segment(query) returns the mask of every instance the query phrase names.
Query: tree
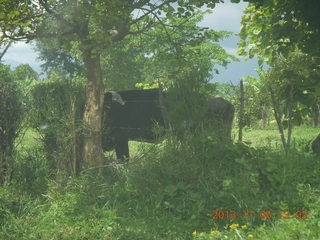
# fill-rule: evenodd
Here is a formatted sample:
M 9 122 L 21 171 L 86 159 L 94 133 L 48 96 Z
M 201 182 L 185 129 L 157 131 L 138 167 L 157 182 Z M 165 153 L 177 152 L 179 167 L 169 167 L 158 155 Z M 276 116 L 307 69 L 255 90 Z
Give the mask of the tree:
M 18 66 L 17 66 L 11 73 L 14 80 L 19 86 L 22 91 L 26 94 L 30 89 L 31 86 L 33 82 L 38 80 L 40 78 L 39 77 L 38 73 L 34 70 L 33 70 L 31 66 L 27 64 L 22 64 Z
M 261 70 L 261 77 L 264 81 L 265 86 L 269 89 L 272 100 L 275 116 L 278 125 L 284 148 L 287 152 L 290 147 L 290 141 L 293 124 L 299 124 L 301 121 L 301 104 L 310 107 L 316 104 L 317 95 L 319 95 L 320 85 L 319 78 L 320 70 L 319 66 L 320 54 L 320 28 L 318 12 L 320 8 L 320 2 L 315 0 L 305 2 L 294 0 L 291 1 L 287 0 L 282 1 L 274 0 L 259 2 L 254 0 L 250 0 L 251 3 L 245 11 L 246 15 L 242 17 L 242 28 L 240 34 L 241 39 L 239 53 L 251 57 L 258 56 L 260 65 L 266 63 L 271 67 L 266 71 Z M 285 139 L 284 131 L 285 127 L 289 130 Z
M 261 120 L 262 126 L 266 127 L 268 120 L 268 108 L 269 110 L 271 105 L 269 93 L 265 83 L 256 78 L 252 77 L 247 77 L 243 79 L 245 86 L 244 90 L 245 94 L 244 123 L 245 126 L 252 126 L 257 120 Z
M 208 82 L 212 77 L 212 72 L 216 71 L 216 65 L 221 65 L 225 66 L 236 58 L 226 52 L 217 42 L 222 39 L 230 35 L 230 33 L 223 31 L 216 31 L 205 28 L 198 27 L 197 24 L 203 18 L 203 13 L 199 12 L 186 20 L 177 17 L 168 19 L 159 23 L 156 27 L 152 28 L 142 36 L 139 44 L 143 46 L 142 53 L 147 58 L 143 67 L 142 86 L 159 86 L 166 89 L 170 89 L 170 93 L 169 102 L 173 103 L 165 114 L 167 115 L 173 130 L 177 130 L 176 133 L 181 132 L 179 129 L 184 121 L 191 122 L 194 128 L 201 119 L 201 114 L 203 114 L 204 100 L 207 93 L 206 88 Z
M 229 37 L 231 33 L 224 31 L 216 31 L 196 26 L 202 20 L 204 13 L 198 12 L 187 20 L 179 18 L 171 18 L 161 22 L 158 26 L 145 33 L 139 44 L 143 46 L 143 54 L 148 57 L 144 64 L 143 77 L 144 81 L 150 84 L 160 83 L 167 88 L 175 84 L 176 76 L 181 72 L 189 73 L 194 71 L 202 79 L 202 83 L 207 83 L 208 80 L 212 78 L 213 73 L 217 72 L 216 66 L 219 65 L 225 66 L 232 61 L 238 60 L 228 53 L 217 43 L 222 39 Z
M 57 38 L 52 37 L 48 39 L 37 39 L 35 49 L 38 53 L 40 61 L 41 59 L 44 63 L 41 66 L 42 70 L 48 74 L 50 74 L 50 71 L 58 71 L 62 73 L 60 74 L 71 76 L 71 77 L 75 76 L 84 75 L 83 64 L 81 60 L 81 55 L 73 46 L 69 49 L 64 48 L 63 44 L 60 43 Z
M 263 1 L 249 0 L 250 4 L 244 12 L 247 15 L 243 15 L 241 31 L 239 35 L 241 38 L 238 53 L 242 55 L 246 55 L 250 57 L 258 56 L 260 64 L 265 63 L 272 67 L 277 65 L 279 59 L 289 57 L 290 54 L 297 51 L 307 54 L 312 63 L 320 61 L 320 19 L 318 13 L 320 9 L 320 2 L 316 0 L 311 0 L 306 2 L 295 0 L 286 0 L 282 1 L 274 0 Z M 320 89 L 320 83 L 314 84 L 314 79 L 311 79 L 309 86 L 313 86 L 318 92 Z M 307 67 L 313 74 L 316 68 Z
M 208 3 L 207 7 L 214 7 L 215 3 L 220 2 L 220 0 L 203 1 L 197 0 L 181 1 L 167 0 L 154 2 L 146 0 L 128 1 L 108 0 L 110 1 L 96 0 L 92 1 L 82 0 L 59 1 L 37 0 L 31 1 L 13 0 L 3 0 L 0 6 L 1 34 L 1 40 L 11 39 L 14 40 L 27 40 L 56 37 L 64 47 L 70 48 L 71 44 L 76 44 L 77 48 L 81 53 L 87 77 L 85 114 L 83 118 L 84 128 L 84 156 L 83 167 L 86 168 L 99 166 L 103 165 L 103 155 L 101 145 L 101 128 L 102 110 L 104 99 L 104 91 L 105 87 L 102 80 L 100 56 L 104 49 L 108 49 L 116 43 L 120 41 L 130 34 L 136 34 L 141 33 L 153 25 L 155 18 L 160 18 L 164 13 L 168 17 L 174 16 L 187 17 L 191 16 L 194 9 Z M 136 30 L 132 27 L 143 21 L 143 27 L 138 26 Z M 140 10 L 139 14 L 137 14 L 136 10 Z
M 212 78 L 212 72 L 217 72 L 216 65 L 220 65 L 225 66 L 236 58 L 227 53 L 221 48 L 217 42 L 224 38 L 229 37 L 231 33 L 224 31 L 214 31 L 197 25 L 209 11 L 197 11 L 187 19 L 179 17 L 171 17 L 167 19 L 156 19 L 152 27 L 139 35 L 131 35 L 122 41 L 115 44 L 102 53 L 101 58 L 102 69 L 105 83 L 109 89 L 116 90 L 132 89 L 138 83 L 146 83 L 151 86 L 158 86 L 159 80 L 162 85 L 171 84 L 173 80 L 168 76 L 170 71 L 177 66 L 173 62 L 177 57 L 177 45 L 183 57 L 189 55 L 187 61 L 189 65 L 197 65 L 201 70 L 207 74 L 205 78 Z M 44 62 L 43 66 L 46 71 L 59 68 L 64 68 L 67 75 L 81 74 L 81 64 L 79 52 L 75 51 L 74 46 L 70 49 L 63 49 L 56 40 L 52 39 L 51 41 L 37 41 L 38 51 L 41 58 Z
M 262 55 L 268 59 L 272 59 L 273 53 L 278 53 L 286 55 L 296 47 L 313 56 L 320 56 L 320 19 L 319 15 L 320 9 L 320 2 L 317 0 L 302 1 L 296 0 L 269 0 L 265 1 L 253 0 L 248 0 L 250 3 L 248 7 L 244 12 L 245 14 L 242 19 L 242 26 L 240 34 L 242 40 L 240 43 L 240 53 L 247 51 L 250 57 L 257 54 Z
M 303 123 L 303 117 L 308 114 L 311 115 L 311 106 L 315 104 L 317 99 L 314 86 L 316 85 L 320 76 L 320 69 L 316 61 L 308 55 L 298 50 L 290 52 L 286 58 L 280 58 L 274 62 L 273 66 L 265 72 L 261 72 L 260 76 L 264 83 L 264 84 L 269 90 L 271 97 L 275 116 L 283 143 L 284 149 L 288 152 L 291 140 L 291 133 L 294 125 L 299 125 Z M 285 136 L 284 129 L 288 130 L 286 138 Z
M 210 71 L 213 71 L 217 64 L 225 65 L 229 62 L 235 59 L 232 55 L 226 53 L 217 43 L 220 39 L 229 35 L 229 33 L 223 31 L 219 32 L 205 28 L 198 27 L 197 23 L 202 20 L 203 12 L 197 12 L 187 20 L 176 17 L 162 21 L 157 20 L 153 27 L 139 36 L 135 35 L 129 36 L 124 40 L 115 44 L 104 52 L 101 57 L 101 67 L 104 73 L 104 82 L 111 90 L 118 90 L 131 89 L 138 85 L 144 87 L 148 86 L 159 87 L 159 84 L 166 88 L 172 86 L 176 80 L 173 76 L 169 77 L 175 67 L 179 67 L 180 71 L 186 73 L 182 81 L 186 81 L 187 76 L 190 72 L 190 66 L 196 66 L 197 70 L 193 75 L 202 76 L 195 79 L 190 78 L 194 83 L 201 81 L 200 85 L 207 85 L 207 82 L 211 76 Z M 65 64 L 64 59 L 75 63 L 80 66 L 78 53 L 66 50 L 53 52 L 60 47 L 55 45 L 55 40 L 53 45 L 47 43 L 41 44 L 40 53 L 41 57 L 52 73 L 56 68 L 61 69 Z M 51 132 L 57 133 L 62 129 L 63 123 L 68 123 L 68 121 L 61 121 L 62 117 L 54 117 L 58 112 L 53 111 L 51 106 L 61 101 L 58 94 L 58 98 L 53 100 L 50 96 L 44 105 L 43 103 L 44 99 L 40 99 L 36 108 L 38 110 L 44 109 L 49 111 L 43 114 L 50 124 L 47 130 L 51 129 Z M 181 54 L 185 61 L 184 66 L 177 66 L 178 62 L 174 45 L 180 46 Z M 178 117 L 190 118 L 192 110 L 189 108 L 182 117 L 180 113 Z M 41 94 L 52 93 L 48 88 L 42 90 L 38 84 L 38 89 Z M 65 140 L 56 138 L 55 141 L 58 145 L 66 146 L 65 142 L 61 143 L 58 141 Z M 69 108 L 66 100 L 59 109 Z M 197 99 L 192 99 L 189 94 L 189 101 L 197 102 Z M 67 95 L 70 93 L 63 91 L 63 95 Z M 49 87 L 54 88 L 54 85 L 46 85 Z M 58 83 L 62 80 L 54 79 Z M 69 76 L 75 73 L 70 71 Z M 199 33 L 203 35 L 199 39 Z M 72 131 L 68 130 L 69 136 Z M 53 53 L 48 56 L 48 52 Z M 62 74 L 59 78 L 64 78 Z M 194 117 L 199 119 L 199 115 Z M 61 160 L 61 155 L 57 159 Z M 69 115 L 70 110 L 66 111 Z M 186 91 L 186 87 L 182 90 Z

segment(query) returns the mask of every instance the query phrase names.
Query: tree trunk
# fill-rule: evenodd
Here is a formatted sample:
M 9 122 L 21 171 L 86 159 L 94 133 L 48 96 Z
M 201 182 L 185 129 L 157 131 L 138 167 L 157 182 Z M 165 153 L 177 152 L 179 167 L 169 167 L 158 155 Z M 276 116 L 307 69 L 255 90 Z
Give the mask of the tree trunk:
M 288 103 L 287 102 L 288 119 L 287 143 L 285 151 L 286 151 L 286 154 L 288 154 L 291 144 L 291 137 L 293 126 L 292 122 L 293 104 L 294 89 L 292 84 L 291 83 L 289 87 L 290 89 Z
M 102 120 L 103 113 L 104 91 L 104 85 L 102 79 L 100 60 L 100 56 L 98 54 L 94 54 L 89 50 L 84 52 L 83 56 L 83 60 L 86 68 L 87 82 L 86 91 L 86 98 L 85 109 L 83 118 L 84 132 L 84 140 L 83 163 L 82 170 L 87 169 L 93 167 L 98 167 L 103 165 L 103 156 L 101 136 Z
M 244 91 L 243 80 L 240 80 L 240 102 L 239 119 L 239 130 L 238 141 L 241 142 L 242 142 L 243 131 L 242 133 L 244 122 Z
M 275 94 L 271 86 L 270 85 L 269 89 L 271 97 L 273 107 L 274 111 L 274 115 L 278 126 L 278 130 L 279 130 L 283 146 L 284 150 L 286 151 L 287 142 L 285 137 L 284 132 L 283 126 L 281 120 L 281 115 L 279 103 L 276 98 Z
M 75 98 L 71 98 L 70 101 L 71 106 L 70 107 L 70 121 L 71 141 L 72 150 L 71 151 L 70 165 L 72 176 L 76 176 L 78 173 L 78 162 L 79 164 L 78 153 L 77 135 L 76 122 L 76 113 L 75 102 Z
M 319 125 L 320 111 L 319 101 L 317 98 L 312 105 L 312 124 L 315 128 L 316 127 Z
M 265 128 L 266 128 L 266 127 L 268 124 L 268 108 L 266 104 L 264 102 L 261 106 L 261 117 L 262 127 Z

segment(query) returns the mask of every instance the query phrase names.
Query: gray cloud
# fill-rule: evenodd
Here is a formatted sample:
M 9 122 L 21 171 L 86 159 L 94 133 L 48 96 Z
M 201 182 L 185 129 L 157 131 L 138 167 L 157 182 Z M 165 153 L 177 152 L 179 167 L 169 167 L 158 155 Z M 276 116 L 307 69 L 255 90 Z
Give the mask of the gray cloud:
M 203 21 L 198 25 L 204 27 L 208 27 L 217 31 L 224 30 L 233 32 L 234 34 L 239 33 L 241 25 L 241 17 L 243 14 L 243 10 L 247 7 L 248 3 L 242 2 L 238 4 L 231 3 L 231 0 L 227 0 L 223 3 L 217 4 L 212 13 L 205 16 Z M 258 77 L 256 70 L 258 67 L 257 63 L 257 59 L 251 59 L 245 62 L 243 57 L 239 57 L 240 62 L 233 62 L 226 67 L 228 68 L 218 67 L 220 73 L 218 75 L 214 75 L 212 81 L 215 82 L 220 82 L 238 84 L 241 77 L 251 76 Z M 237 35 L 232 35 L 232 36 L 220 42 L 221 46 L 230 54 L 236 55 L 237 49 L 237 45 L 240 39 Z
M 38 60 L 37 59 L 38 55 L 37 54 L 33 49 L 33 45 L 29 43 L 30 44 L 26 44 L 25 42 L 20 42 L 13 44 L 8 50 L 2 59 L 6 64 L 10 64 L 13 68 L 21 64 L 28 64 L 36 70 L 40 70 L 40 69 L 39 65 L 43 63 Z
M 242 2 L 237 4 L 233 3 L 232 3 L 228 0 L 223 3 L 217 4 L 215 8 L 213 9 L 213 13 L 209 15 L 206 15 L 200 25 L 201 26 L 205 27 L 209 27 L 215 30 L 224 30 L 231 31 L 237 34 L 240 30 L 240 23 L 243 10 L 249 4 Z

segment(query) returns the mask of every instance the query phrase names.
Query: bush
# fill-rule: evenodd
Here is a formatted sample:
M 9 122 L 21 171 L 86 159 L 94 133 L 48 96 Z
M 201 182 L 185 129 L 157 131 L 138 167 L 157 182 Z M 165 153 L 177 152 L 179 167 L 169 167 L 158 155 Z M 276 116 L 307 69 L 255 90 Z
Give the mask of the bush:
M 21 94 L 16 84 L 13 80 L 10 74 L 10 67 L 0 64 L 0 183 L 3 183 L 6 177 L 10 177 L 10 174 L 12 162 L 12 156 L 14 149 L 14 143 L 17 136 L 21 121 L 22 121 L 24 111 L 23 110 L 21 99 Z
M 1 213 L 4 219 L 0 239 L 102 239 L 165 240 L 169 239 L 186 240 L 194 238 L 198 240 L 229 239 L 273 239 L 285 239 L 286 234 L 292 239 L 316 239 L 319 215 L 319 192 L 315 191 L 319 181 L 319 161 L 308 153 L 296 151 L 287 156 L 280 151 L 261 148 L 255 149 L 239 143 L 233 144 L 223 144 L 210 135 L 210 129 L 199 129 L 193 134 L 185 134 L 183 141 L 171 135 L 160 145 L 142 145 L 136 158 L 126 164 L 111 164 L 106 167 L 107 176 L 105 178 L 83 174 L 81 177 L 69 179 L 62 184 L 50 180 L 46 193 L 37 198 L 41 200 L 36 206 L 29 199 L 28 203 L 5 196 Z M 279 219 L 279 211 L 307 211 L 311 219 Z M 226 217 L 213 220 L 214 210 L 235 211 L 240 218 L 235 219 Z M 243 218 L 243 211 L 247 211 L 248 217 Z M 272 211 L 273 217 L 269 219 L 270 214 L 266 211 Z M 252 210 L 253 216 L 249 217 Z M 17 213 L 15 209 L 20 209 Z
M 17 199 L 17 196 L 11 196 L 7 199 L 3 198 L 7 193 L 0 192 L 0 199 L 6 200 L 2 203 L 0 200 L 0 213 L 3 218 L 0 220 L 1 226 L 0 239 L 23 239 L 27 240 L 38 239 L 86 239 L 90 240 L 99 239 L 108 239 L 112 240 L 123 239 L 147 239 L 142 237 L 139 229 L 131 229 L 121 224 L 117 212 L 113 205 L 104 201 L 108 196 L 110 189 L 103 180 L 88 176 L 83 176 L 82 178 L 70 179 L 64 186 L 54 181 L 50 181 L 47 192 L 42 197 L 41 202 L 27 198 L 29 204 L 16 200 L 15 208 L 20 209 L 19 214 L 7 207 L 12 204 L 10 200 Z M 36 207 L 33 203 L 37 203 Z
M 84 103 L 84 87 L 82 86 L 81 79 L 61 79 L 57 76 L 53 75 L 49 80 L 40 82 L 33 87 L 32 92 L 32 116 L 30 120 L 33 128 L 37 129 L 42 138 L 47 155 L 49 166 L 52 172 L 64 172 L 69 176 L 74 176 L 78 174 L 80 170 L 81 159 L 82 155 L 82 139 L 81 135 L 82 131 L 82 119 Z
M 309 209 L 299 191 L 300 184 L 309 184 L 314 187 L 319 183 L 319 162 L 314 156 L 296 151 L 287 156 L 281 151 L 271 151 L 263 148 L 255 149 L 239 143 L 235 144 L 223 144 L 210 136 L 210 129 L 204 131 L 199 130 L 194 136 L 187 136 L 181 141 L 171 136 L 160 146 L 151 145 L 142 151 L 142 157 L 130 164 L 124 173 L 124 183 L 130 187 L 131 196 L 130 209 L 135 209 L 126 216 L 146 217 L 154 233 L 167 232 L 167 239 L 175 238 L 170 233 L 170 229 L 174 229 L 175 234 L 183 239 L 190 239 L 190 232 L 186 232 L 186 229 L 200 231 L 214 229 L 220 229 L 224 226 L 233 224 L 248 225 L 256 225 L 265 223 L 268 216 L 263 216 L 269 212 L 307 210 Z M 234 219 L 229 218 L 211 219 L 214 210 L 235 211 L 240 218 Z M 248 214 L 251 210 L 255 216 L 244 218 L 243 214 L 245 210 Z M 273 218 L 270 223 L 277 219 Z M 261 212 L 262 217 L 258 217 Z
M 11 181 L 12 185 L 16 187 L 16 190 L 20 190 L 22 192 L 27 193 L 34 196 L 38 196 L 46 191 L 47 187 L 47 183 L 50 175 L 48 164 L 45 153 L 42 146 L 40 147 L 34 147 L 31 149 L 20 149 L 14 156 L 15 159 L 14 166 L 12 173 L 12 179 Z

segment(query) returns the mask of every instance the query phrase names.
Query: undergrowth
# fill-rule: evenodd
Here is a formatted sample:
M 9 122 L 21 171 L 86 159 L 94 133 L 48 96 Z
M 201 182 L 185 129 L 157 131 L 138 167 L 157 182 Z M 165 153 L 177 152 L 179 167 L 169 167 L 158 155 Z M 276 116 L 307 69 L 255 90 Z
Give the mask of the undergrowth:
M 58 182 L 46 177 L 45 165 L 41 164 L 35 159 L 41 159 L 41 149 L 33 149 L 39 153 L 21 152 L 17 162 L 18 170 L 12 183 L 0 188 L 0 239 L 121 239 L 125 240 L 210 239 L 284 239 L 288 235 L 292 239 L 318 239 L 316 228 L 319 224 L 319 180 L 320 166 L 317 157 L 299 149 L 293 149 L 287 157 L 280 149 L 255 148 L 239 143 L 224 143 L 212 137 L 205 130 L 198 133 L 184 136 L 182 141 L 174 137 L 169 137 L 159 145 L 146 145 L 140 148 L 138 154 L 126 164 L 119 164 L 107 162 L 103 176 L 84 174 L 80 177 Z M 307 211 L 309 219 L 280 219 L 278 211 Z M 27 168 L 27 161 L 32 162 L 32 168 Z M 220 215 L 216 216 L 214 211 L 220 211 Z M 235 212 L 238 218 L 232 217 Z M 30 183 L 29 190 L 26 183 Z M 18 181 L 27 177 L 24 181 Z M 272 213 L 271 218 L 268 211 Z

